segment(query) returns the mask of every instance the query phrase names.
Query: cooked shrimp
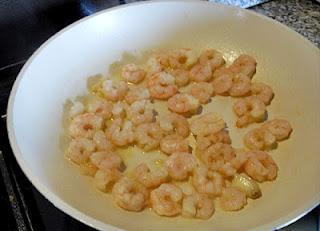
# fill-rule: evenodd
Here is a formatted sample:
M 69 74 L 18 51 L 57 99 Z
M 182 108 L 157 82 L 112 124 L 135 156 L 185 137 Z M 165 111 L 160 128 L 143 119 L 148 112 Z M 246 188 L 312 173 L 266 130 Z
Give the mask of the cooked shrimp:
M 251 92 L 252 94 L 257 96 L 259 99 L 263 101 L 265 105 L 269 105 L 271 102 L 274 96 L 274 93 L 271 87 L 264 83 L 258 83 L 256 82 L 251 84 Z
M 71 160 L 77 164 L 79 164 L 84 163 L 88 161 L 90 156 L 94 151 L 95 150 L 95 146 L 92 141 L 86 138 L 79 138 L 71 140 L 71 141 L 67 149 L 66 156 L 71 159 Z
M 128 105 L 126 103 L 122 102 L 119 102 L 115 103 L 112 110 L 112 114 L 114 119 L 120 118 L 124 119 L 126 116 L 126 112 Z
M 268 121 L 263 124 L 262 127 L 270 131 L 275 137 L 277 141 L 281 141 L 288 138 L 290 134 L 292 131 L 292 127 L 288 121 L 281 119 L 275 119 Z
M 115 102 L 123 100 L 128 90 L 128 88 L 127 84 L 123 81 L 121 81 L 117 82 L 112 80 L 106 79 L 102 84 L 102 92 L 104 96 L 107 100 L 110 100 Z
M 87 162 L 83 162 L 79 164 L 80 173 L 83 175 L 88 176 L 94 177 L 94 176 L 98 170 L 98 168 L 89 161 Z
M 148 100 L 139 100 L 141 101 L 136 101 L 130 105 L 127 109 L 127 111 L 128 119 L 131 120 L 134 125 L 139 125 L 139 124 L 152 122 L 154 119 L 154 113 L 151 102 Z
M 160 145 L 160 150 L 165 153 L 170 155 L 171 154 L 177 152 L 187 152 L 189 151 L 189 147 L 188 142 L 185 138 L 177 134 L 170 134 L 172 135 L 168 135 L 161 140 Z
M 163 135 L 160 126 L 156 123 L 145 123 L 137 126 L 135 133 L 135 139 L 139 147 L 144 149 L 145 151 L 149 151 L 158 147 L 159 147 L 160 141 L 161 140 Z
M 178 50 L 180 51 L 178 52 L 180 52 L 184 55 L 185 59 L 184 65 L 187 67 L 189 67 L 193 65 L 197 62 L 198 58 L 196 54 L 192 49 L 188 48 L 182 48 Z
M 142 186 L 136 184 L 132 181 L 125 177 L 122 177 L 121 179 L 114 184 L 112 191 L 115 201 L 117 205 L 126 210 L 131 211 L 140 211 L 144 209 L 146 207 L 148 198 L 148 193 L 146 189 Z
M 223 66 L 224 67 L 221 67 L 217 69 L 213 72 L 213 79 L 215 79 L 223 75 L 228 75 L 230 77 L 234 76 L 236 73 L 235 74 L 232 70 L 227 67 Z
M 255 59 L 252 57 L 248 55 L 242 54 L 244 55 L 240 55 L 228 68 L 234 72 L 235 73 L 241 73 L 251 78 L 252 78 L 256 71 L 256 67 L 257 63 Z
M 184 152 L 178 152 L 173 154 L 166 160 L 166 164 L 168 171 L 169 175 L 175 180 L 185 180 L 193 170 L 196 167 L 197 163 L 196 159 L 192 154 Z
M 228 144 L 218 143 L 212 145 L 203 152 L 201 153 L 200 157 L 204 164 L 210 169 L 216 171 L 218 171 L 227 176 L 232 176 L 236 173 L 236 169 L 232 166 L 231 161 L 236 157 L 235 152 L 233 148 Z
M 215 210 L 213 200 L 209 198 L 205 195 L 195 193 L 191 195 L 189 195 L 184 197 L 182 205 L 182 216 L 190 218 L 197 217 L 195 218 L 206 219 L 210 218 L 213 214 Z
M 147 62 L 147 66 L 148 74 L 151 75 L 158 73 L 162 71 L 168 67 L 169 65 L 168 58 L 166 55 L 162 54 L 158 53 L 160 54 L 155 54 L 150 57 Z
M 94 100 L 90 100 L 87 105 L 87 111 L 99 116 L 103 118 L 104 119 L 110 119 L 112 115 L 112 109 L 113 107 L 112 103 L 105 100 L 99 99 L 92 99 Z
M 157 187 L 168 180 L 168 173 L 166 169 L 165 168 L 157 169 L 157 171 L 151 171 L 147 164 L 143 163 L 142 163 L 135 168 L 133 173 L 136 180 L 148 188 L 153 188 Z
M 75 138 L 78 137 L 91 137 L 94 135 L 95 131 L 100 130 L 102 127 L 103 118 L 94 114 L 95 113 L 84 113 L 86 114 L 81 114 L 73 118 L 73 119 L 70 124 L 68 129 L 69 133 L 70 136 Z
M 178 87 L 187 86 L 185 85 L 189 84 L 190 80 L 190 75 L 188 71 L 184 69 L 180 68 L 181 69 L 176 69 L 171 72 L 172 75 L 175 79 L 175 83 Z
M 196 149 L 196 153 L 201 153 L 207 149 L 207 148 L 213 144 L 220 143 L 231 144 L 231 139 L 228 132 L 225 130 L 223 130 L 216 133 L 210 134 L 206 136 L 204 136 L 200 135 L 196 137 L 197 145 Z
M 218 196 L 221 194 L 222 190 L 225 186 L 225 182 L 223 176 L 217 172 L 209 171 L 206 167 L 202 166 L 198 166 L 200 167 L 195 168 L 193 172 L 192 183 L 195 188 L 199 193 L 206 194 L 210 196 Z
M 85 111 L 85 106 L 83 105 L 84 104 L 78 101 L 77 101 L 73 103 L 69 111 L 69 115 L 71 119 L 72 118 L 76 116 L 84 113 Z
M 213 79 L 212 84 L 215 94 L 220 95 L 228 95 L 230 89 L 232 88 L 233 84 L 233 80 L 232 75 L 228 74 L 222 74 L 224 75 L 220 75 Z
M 145 77 L 146 73 L 143 69 L 139 68 L 136 64 L 131 63 L 126 65 L 122 68 L 122 76 L 125 81 L 136 84 L 142 81 Z
M 133 142 L 134 141 L 134 137 L 133 126 L 131 121 L 125 120 L 118 118 L 113 121 L 110 127 L 107 132 L 107 136 L 114 145 L 119 146 L 124 146 L 129 144 Z
M 175 80 L 173 76 L 170 74 L 166 72 L 160 72 L 155 74 L 150 77 L 147 83 L 147 87 L 149 90 L 151 97 L 157 99 L 163 99 L 161 100 L 167 99 L 176 94 L 178 90 L 178 88 L 175 84 Z
M 250 153 L 246 152 L 243 150 L 235 150 L 235 155 L 236 153 L 235 159 L 234 157 L 231 161 L 232 166 L 237 170 L 241 169 L 247 161 L 251 155 Z
M 240 96 L 244 96 L 250 93 L 251 87 L 251 78 L 241 73 L 240 73 L 232 77 L 232 79 L 233 83 L 231 89 L 230 87 L 229 92 L 230 96 L 238 97 Z
M 188 48 L 179 48 L 181 49 L 177 49 L 171 52 L 169 52 L 168 57 L 169 66 L 172 68 L 180 68 L 181 66 L 185 66 L 187 67 L 192 65 L 197 62 L 197 58 L 196 56 L 192 50 Z
M 129 104 L 131 104 L 136 101 L 142 100 L 146 100 L 150 99 L 150 95 L 149 90 L 143 87 L 138 87 L 130 89 L 125 97 L 126 102 Z
M 175 95 L 168 100 L 168 107 L 171 111 L 182 114 L 189 113 L 194 113 L 199 109 L 200 105 L 199 100 L 192 96 L 188 94 L 184 93 L 180 93 Z
M 211 80 L 212 76 L 212 72 L 211 67 L 209 63 L 207 63 L 203 65 L 202 64 L 198 64 L 194 65 L 190 71 L 190 78 L 192 81 L 199 82 L 206 82 Z
M 213 87 L 210 83 L 204 82 L 198 82 L 200 83 L 195 83 L 191 85 L 190 94 L 196 98 L 197 99 L 198 99 L 201 104 L 203 104 L 208 103 L 208 102 L 213 94 Z
M 121 178 L 121 173 L 119 170 L 115 169 L 106 169 L 104 170 L 99 170 L 95 173 L 93 182 L 96 188 L 100 190 L 101 191 L 106 192 L 110 190 L 112 186 L 117 180 Z
M 205 136 L 216 133 L 222 130 L 226 127 L 226 124 L 222 117 L 214 113 L 207 113 L 196 117 L 191 121 L 190 125 L 190 129 L 193 134 L 198 136 L 199 135 Z
M 107 137 L 105 133 L 101 130 L 100 130 L 96 132 L 93 137 L 93 141 L 95 145 L 97 150 L 102 151 L 110 151 L 114 149 L 113 145 Z
M 265 105 L 264 104 L 260 99 L 255 96 L 251 96 L 249 97 L 237 100 L 234 105 L 233 108 L 234 111 L 239 118 L 237 119 L 236 126 L 240 128 L 246 126 L 251 123 L 256 122 L 261 122 L 265 119 L 266 109 Z
M 182 204 L 183 195 L 182 190 L 178 187 L 172 184 L 164 183 L 165 184 L 161 184 L 158 188 L 151 191 L 150 196 L 150 200 L 152 208 L 158 215 L 163 216 L 175 216 L 181 213 L 181 202 Z
M 278 167 L 271 156 L 266 152 L 262 151 L 251 151 L 248 154 L 249 156 L 248 160 L 245 162 L 244 169 L 247 174 L 251 177 L 259 182 L 267 181 L 271 181 L 275 179 L 277 175 L 278 169 Z
M 104 171 L 108 169 L 120 169 L 120 166 L 122 162 L 122 159 L 116 153 L 108 151 L 101 151 L 99 152 L 94 152 L 90 157 L 90 161 L 98 168 Z
M 212 71 L 213 71 L 222 66 L 225 64 L 225 61 L 221 53 L 215 50 L 211 49 L 207 50 L 204 50 L 206 51 L 202 52 L 199 58 L 199 63 L 203 65 L 204 65 L 207 63 L 209 63 L 210 66 Z
M 229 187 L 224 189 L 221 197 L 220 198 L 220 205 L 223 210 L 230 211 L 236 211 L 242 209 L 247 203 L 247 201 L 246 194 L 240 190 L 234 187 Z
M 183 137 L 187 137 L 189 134 L 190 133 L 189 128 L 189 123 L 186 118 L 182 116 L 175 113 L 169 113 L 157 118 L 158 119 L 161 129 L 167 134 L 171 134 L 175 133 Z
M 173 69 L 181 68 L 186 61 L 186 57 L 183 53 L 178 50 L 174 50 L 176 51 L 168 52 L 167 57 L 168 63 L 169 65 L 167 66 Z
M 256 150 L 263 150 L 273 148 L 276 143 L 276 139 L 275 137 L 269 130 L 261 128 L 256 128 L 246 133 L 243 139 L 244 143 L 249 149 Z

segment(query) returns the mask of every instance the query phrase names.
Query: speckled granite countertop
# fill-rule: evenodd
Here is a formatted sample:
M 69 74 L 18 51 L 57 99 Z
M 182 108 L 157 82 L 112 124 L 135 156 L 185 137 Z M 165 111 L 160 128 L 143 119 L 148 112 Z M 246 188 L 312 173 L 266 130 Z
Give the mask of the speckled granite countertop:
M 317 46 L 320 47 L 320 3 L 315 0 L 210 0 L 208 1 L 229 5 L 233 5 L 238 6 L 244 8 L 248 8 L 254 11 L 264 15 L 272 18 L 288 26 L 298 32 L 311 41 Z
M 250 8 L 254 11 L 262 14 L 272 18 L 284 24 L 298 32 L 311 41 L 317 46 L 320 47 L 320 4 L 315 0 L 274 0 Z

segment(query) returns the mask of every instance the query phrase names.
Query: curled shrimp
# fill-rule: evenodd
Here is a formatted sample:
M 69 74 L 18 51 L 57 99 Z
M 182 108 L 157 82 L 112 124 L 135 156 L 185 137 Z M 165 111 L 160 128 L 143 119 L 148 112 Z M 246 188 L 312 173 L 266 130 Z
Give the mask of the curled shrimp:
M 138 146 L 146 151 L 149 151 L 159 147 L 160 141 L 161 140 L 163 135 L 160 126 L 156 123 L 146 123 L 138 125 L 135 131 L 135 139 L 136 141 Z
M 229 91 L 233 86 L 233 80 L 232 75 L 228 74 L 221 74 L 214 78 L 214 79 L 212 82 L 212 84 L 215 94 L 220 95 L 228 95 Z
M 222 130 L 216 133 L 210 134 L 206 136 L 199 135 L 196 137 L 197 145 L 196 149 L 196 153 L 201 153 L 207 149 L 207 148 L 213 144 L 220 143 L 231 144 L 231 139 L 228 132 L 226 130 Z
M 77 101 L 73 103 L 69 111 L 69 113 L 68 113 L 70 118 L 72 118 L 79 115 L 84 113 L 85 111 L 85 106 L 83 105 L 84 104 L 78 101 Z
M 90 155 L 94 152 L 95 148 L 95 147 L 94 143 L 90 140 L 86 138 L 78 138 L 71 140 L 71 141 L 67 149 L 66 156 L 71 159 L 74 163 L 78 164 L 82 164 L 83 163 L 88 162 Z
M 158 73 L 168 68 L 169 64 L 167 55 L 159 53 L 160 54 L 155 54 L 150 57 L 147 61 L 147 66 L 148 74 L 151 75 Z
M 75 117 L 74 117 L 69 126 L 68 131 L 70 136 L 75 138 L 78 137 L 91 137 L 94 135 L 95 131 L 99 130 L 102 128 L 103 118 L 94 114 L 95 113 L 84 113 L 86 114 L 81 114 Z
M 251 87 L 251 78 L 246 75 L 240 73 L 232 77 L 232 86 L 229 90 L 230 97 L 231 96 L 236 97 L 243 96 L 248 95 L 246 94 L 250 93 Z
M 202 153 L 201 153 L 200 157 L 204 164 L 210 169 L 214 171 L 218 171 L 227 176 L 232 176 L 236 173 L 236 169 L 232 166 L 231 161 L 236 157 L 235 152 L 233 148 L 228 144 L 218 143 L 212 145 L 208 148 Z
M 166 161 L 166 166 L 168 170 L 169 175 L 175 180 L 185 180 L 193 170 L 196 167 L 197 163 L 196 159 L 192 154 L 184 152 L 179 152 L 172 154 Z
M 136 64 L 131 63 L 126 65 L 122 68 L 122 76 L 125 81 L 136 84 L 142 81 L 145 77 L 146 73 L 143 69 L 139 68 Z
M 112 110 L 113 106 L 112 103 L 105 100 L 99 99 L 92 99 L 94 100 L 90 100 L 87 105 L 87 111 L 103 118 L 104 119 L 110 119 L 112 115 Z
M 130 89 L 125 97 L 125 99 L 128 104 L 132 104 L 133 102 L 142 100 L 146 100 L 150 99 L 150 94 L 148 89 L 141 87 L 138 87 Z
M 212 73 L 211 66 L 209 63 L 207 63 L 203 65 L 201 64 L 197 64 L 192 67 L 190 71 L 190 78 L 192 81 L 199 82 L 205 82 L 210 81 L 212 77 Z
M 149 90 L 151 97 L 157 99 L 167 99 L 176 94 L 178 90 L 178 88 L 175 84 L 175 80 L 173 76 L 170 74 L 166 72 L 160 72 L 155 74 L 150 77 L 147 83 L 147 87 Z
M 119 146 L 125 146 L 133 142 L 134 141 L 134 137 L 133 126 L 131 121 L 125 120 L 119 118 L 114 120 L 108 130 L 107 135 L 107 136 L 114 145 Z
M 108 100 L 116 102 L 119 101 L 123 100 L 128 90 L 128 87 L 126 82 L 122 81 L 117 82 L 112 80 L 106 79 L 108 80 L 103 81 L 102 86 L 102 92 L 104 97 Z
M 116 204 L 122 208 L 129 211 L 135 211 L 137 212 L 142 210 L 146 207 L 148 198 L 148 191 L 142 186 L 137 184 L 131 180 L 125 177 L 122 177 L 121 179 L 114 184 L 112 191 Z
M 191 113 L 191 114 L 196 112 L 199 109 L 200 105 L 199 100 L 194 97 L 191 95 L 184 93 L 180 93 L 175 95 L 168 100 L 168 107 L 171 111 L 182 114 Z
M 193 134 L 198 136 L 199 135 L 205 136 L 216 133 L 222 130 L 226 127 L 226 124 L 222 117 L 214 113 L 207 113 L 196 117 L 191 121 L 190 125 L 190 129 Z
M 211 49 L 210 49 L 202 52 L 199 58 L 199 63 L 203 65 L 204 65 L 207 63 L 209 63 L 210 66 L 212 71 L 213 71 L 222 66 L 225 64 L 225 61 L 221 53 L 215 50 Z
M 255 59 L 252 57 L 248 55 L 242 54 L 244 55 L 240 55 L 228 68 L 235 73 L 241 73 L 251 78 L 252 78 L 256 71 L 256 67 L 257 63 Z
M 169 52 L 168 57 L 169 66 L 175 69 L 184 66 L 188 67 L 196 63 L 197 59 L 196 55 L 194 53 L 191 49 L 187 48 L 181 48 L 179 49 L 174 50 L 171 52 Z
M 94 177 L 96 173 L 98 170 L 98 168 L 89 161 L 85 162 L 83 162 L 79 164 L 80 173 L 83 175 L 88 176 Z
M 190 218 L 197 217 L 195 218 L 205 219 L 209 219 L 213 214 L 215 210 L 213 200 L 208 197 L 208 196 L 196 193 L 193 193 L 195 194 L 185 196 L 183 199 L 182 206 L 182 216 Z
M 175 79 L 175 83 L 178 87 L 187 86 L 185 85 L 189 84 L 190 80 L 190 75 L 188 71 L 184 69 L 180 68 L 181 69 L 176 69 L 171 72 L 172 75 Z
M 153 188 L 157 187 L 168 180 L 168 173 L 166 169 L 165 168 L 157 169 L 157 171 L 151 171 L 147 164 L 143 163 L 142 163 L 135 168 L 133 173 L 136 180 L 148 188 Z
M 255 96 L 251 96 L 249 97 L 237 100 L 234 105 L 233 108 L 234 111 L 239 118 L 237 119 L 236 126 L 240 128 L 246 126 L 251 123 L 256 122 L 261 122 L 265 119 L 266 109 L 265 105 L 264 104 L 260 99 Z
M 93 137 L 93 142 L 95 145 L 97 150 L 102 151 L 112 151 L 114 148 L 113 144 L 110 141 L 107 137 L 105 133 L 101 130 L 100 130 L 96 132 Z
M 124 119 L 126 116 L 126 111 L 128 107 L 128 105 L 126 103 L 122 102 L 118 102 L 113 105 L 112 114 L 114 119 L 118 119 L 119 118 Z
M 269 105 L 271 102 L 274 96 L 274 93 L 271 87 L 268 85 L 264 83 L 258 83 L 256 82 L 251 84 L 251 91 L 252 95 L 256 95 L 259 99 L 263 101 L 265 105 Z
M 187 137 L 189 134 L 190 133 L 189 128 L 189 123 L 186 118 L 178 114 L 174 113 L 169 113 L 157 118 L 159 123 L 159 124 L 162 130 L 167 134 L 171 134 L 175 133 L 183 137 Z
M 220 198 L 220 205 L 223 210 L 230 211 L 236 211 L 242 209 L 247 203 L 247 201 L 246 194 L 242 191 L 241 190 L 234 187 L 229 187 L 224 189 L 222 194 Z
M 150 200 L 152 208 L 158 215 L 163 216 L 175 216 L 181 213 L 182 206 L 181 205 L 183 197 L 183 195 L 182 190 L 178 187 L 172 184 L 166 183 L 162 184 L 158 188 L 151 191 L 150 196 Z
M 262 150 L 269 149 L 275 146 L 276 144 L 276 139 L 275 137 L 269 130 L 261 128 L 256 128 L 246 133 L 243 139 L 244 143 L 249 149 L 254 150 Z
M 277 175 L 278 169 L 278 167 L 271 156 L 266 152 L 256 150 L 258 151 L 251 151 L 246 154 L 249 155 L 248 160 L 245 162 L 244 167 L 245 172 L 252 178 L 257 181 L 260 182 L 267 181 L 271 181 L 275 179 Z
M 90 157 L 90 161 L 99 169 L 104 171 L 108 169 L 120 169 L 120 166 L 122 162 L 122 159 L 116 153 L 108 151 L 100 151 L 98 152 L 94 152 Z
M 189 147 L 188 142 L 185 138 L 177 134 L 170 134 L 172 135 L 168 135 L 161 140 L 160 145 L 160 150 L 165 153 L 170 155 L 171 154 L 177 152 L 187 152 L 189 151 Z
M 127 109 L 127 112 L 128 118 L 134 125 L 138 125 L 144 123 L 149 123 L 153 121 L 154 119 L 154 113 L 151 102 L 148 100 L 139 100 L 141 101 L 136 101 L 130 105 Z
M 236 73 L 235 74 L 232 70 L 225 66 L 223 66 L 217 69 L 213 72 L 213 79 L 215 79 L 223 75 L 228 75 L 230 77 L 234 76 Z
M 222 190 L 225 186 L 225 182 L 223 176 L 217 172 L 209 171 L 206 167 L 202 166 L 198 166 L 200 167 L 195 168 L 193 172 L 192 183 L 195 188 L 199 193 L 206 194 L 210 196 L 217 196 L 221 195 Z
M 115 182 L 120 179 L 122 174 L 121 173 L 119 170 L 115 169 L 107 169 L 103 170 L 97 170 L 94 176 L 94 180 L 93 182 L 95 187 L 99 190 L 103 192 L 106 192 L 110 190 Z
M 235 154 L 236 156 L 231 161 L 232 166 L 238 171 L 239 170 L 242 168 L 249 158 L 251 154 L 243 150 L 235 150 Z
M 270 131 L 275 137 L 277 141 L 281 141 L 288 138 L 290 135 L 292 131 L 292 127 L 288 121 L 281 119 L 275 119 L 268 121 L 263 124 L 262 127 Z
M 198 82 L 200 83 L 195 83 L 191 85 L 190 94 L 196 98 L 197 99 L 198 99 L 201 104 L 203 104 L 208 103 L 210 99 L 213 94 L 213 88 L 212 84 L 205 82 Z

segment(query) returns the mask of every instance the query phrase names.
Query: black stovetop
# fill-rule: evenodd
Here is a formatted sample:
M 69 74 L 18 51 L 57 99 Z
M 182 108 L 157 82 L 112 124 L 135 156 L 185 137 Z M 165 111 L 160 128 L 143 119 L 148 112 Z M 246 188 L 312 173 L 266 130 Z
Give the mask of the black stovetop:
M 61 230 L 94 230 L 70 217 L 56 208 L 48 201 L 36 190 L 25 176 L 18 165 L 12 153 L 7 136 L 5 118 L 7 102 L 11 88 L 16 77 L 28 57 L 47 39 L 62 28 L 79 19 L 104 8 L 110 7 L 128 2 L 135 2 L 131 0 L 32 0 L 0 0 L 0 111 L 0 115 L 3 115 L 0 121 L 0 205 L 0 213 L 2 216 L 0 219 L 0 230 L 42 230 L 50 231 Z M 317 213 L 315 210 L 308 215 L 307 219 L 311 219 L 315 224 L 317 220 Z M 311 231 L 315 229 L 307 229 Z

